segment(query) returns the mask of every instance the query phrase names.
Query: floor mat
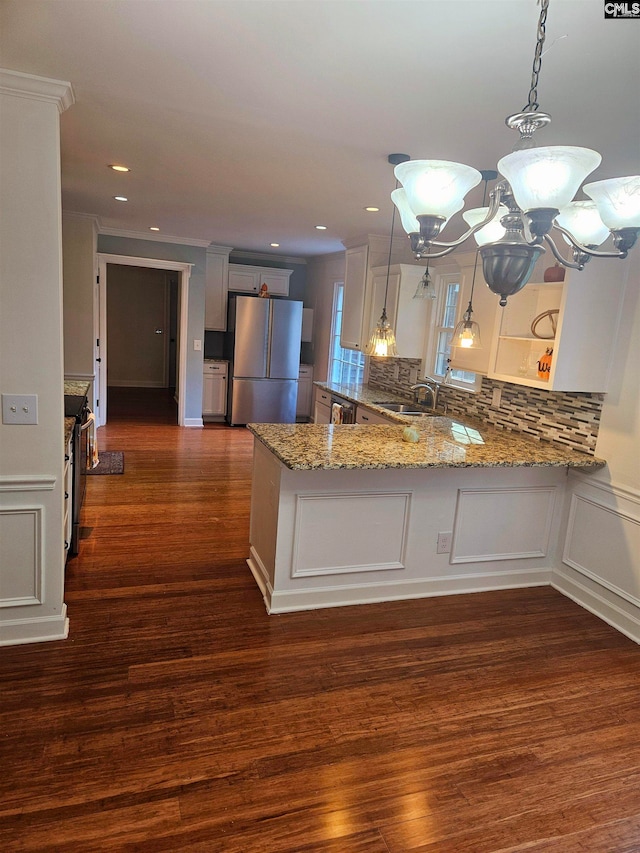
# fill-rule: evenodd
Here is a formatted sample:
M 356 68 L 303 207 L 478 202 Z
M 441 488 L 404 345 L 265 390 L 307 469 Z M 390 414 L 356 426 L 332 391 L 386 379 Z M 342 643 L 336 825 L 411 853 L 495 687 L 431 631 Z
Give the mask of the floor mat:
M 99 463 L 95 468 L 88 469 L 86 473 L 90 475 L 124 474 L 124 452 L 120 451 L 99 451 Z

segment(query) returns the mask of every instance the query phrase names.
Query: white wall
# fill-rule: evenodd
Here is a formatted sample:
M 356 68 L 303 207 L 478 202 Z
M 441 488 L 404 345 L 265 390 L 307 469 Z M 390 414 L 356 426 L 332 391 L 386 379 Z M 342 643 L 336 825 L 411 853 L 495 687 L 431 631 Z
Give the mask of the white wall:
M 344 281 L 345 261 L 345 252 L 317 257 L 309 261 L 307 271 L 308 292 L 314 312 L 313 337 L 314 361 L 314 381 L 326 381 L 328 373 L 328 357 L 330 340 L 334 282 Z
M 61 208 L 59 132 L 59 113 L 73 102 L 70 84 L 0 70 L 0 183 L 2 190 L 0 217 L 0 385 L 1 393 L 37 395 L 38 425 L 0 425 L 0 644 L 63 638 L 67 633 L 66 608 L 63 601 L 64 581 L 63 522 L 63 467 L 64 463 Z
M 640 643 L 640 250 L 637 246 L 626 262 L 628 277 L 619 333 L 616 338 L 611 391 L 605 396 L 596 454 L 607 461 L 606 467 L 592 475 L 571 474 L 570 479 L 571 489 L 566 521 L 567 527 L 563 561 L 555 576 L 555 584 L 564 592 Z M 594 341 L 594 354 L 599 345 Z M 606 277 L 602 286 L 606 289 Z
M 62 223 L 63 283 L 64 361 L 65 378 L 83 380 L 90 383 L 89 400 L 91 407 L 95 408 L 93 385 L 95 377 L 94 362 L 94 297 L 96 286 L 97 219 L 92 216 L 64 212 Z

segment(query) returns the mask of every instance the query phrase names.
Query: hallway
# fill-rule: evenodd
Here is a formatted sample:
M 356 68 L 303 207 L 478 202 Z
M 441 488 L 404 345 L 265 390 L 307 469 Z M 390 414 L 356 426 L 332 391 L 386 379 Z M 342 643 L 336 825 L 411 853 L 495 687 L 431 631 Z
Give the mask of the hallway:
M 81 553 L 66 565 L 70 634 L 66 641 L 0 649 L 0 848 L 9 853 L 160 853 L 516 853 L 630 853 L 640 851 L 640 656 L 638 646 L 548 587 L 341 608 L 269 617 L 247 566 L 252 437 L 245 429 L 212 424 L 203 429 L 181 429 L 168 420 L 171 401 L 156 396 L 159 404 L 134 413 L 114 404 L 108 425 L 99 430 L 100 447 L 125 453 L 125 474 L 89 477 Z

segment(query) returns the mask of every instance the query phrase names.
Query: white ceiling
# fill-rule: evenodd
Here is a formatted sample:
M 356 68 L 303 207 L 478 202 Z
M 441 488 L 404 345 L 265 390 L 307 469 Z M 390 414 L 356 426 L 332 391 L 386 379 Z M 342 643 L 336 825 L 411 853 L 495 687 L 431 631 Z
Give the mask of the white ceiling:
M 517 135 L 504 126 L 504 116 L 521 110 L 527 103 L 539 8 L 533 0 L 91 0 L 3 0 L 0 4 L 1 66 L 10 69 L 72 82 L 76 103 L 61 116 L 63 196 L 64 210 L 98 215 L 102 228 L 144 232 L 156 224 L 163 234 L 281 255 L 310 256 L 340 250 L 343 240 L 367 233 L 389 234 L 392 210 L 389 195 L 396 182 L 386 156 L 391 152 L 455 160 L 486 170 L 513 147 Z M 603 0 L 551 0 L 539 94 L 540 108 L 554 116 L 552 125 L 538 134 L 538 144 L 576 144 L 597 149 L 604 157 L 594 179 L 640 172 L 640 23 L 628 20 L 604 20 Z M 132 172 L 121 176 L 106 167 L 110 163 L 125 163 Z M 481 186 L 467 197 L 472 206 L 481 202 Z M 366 205 L 379 205 L 380 213 L 365 213 Z M 127 204 L 112 200 L 117 193 L 129 197 Z

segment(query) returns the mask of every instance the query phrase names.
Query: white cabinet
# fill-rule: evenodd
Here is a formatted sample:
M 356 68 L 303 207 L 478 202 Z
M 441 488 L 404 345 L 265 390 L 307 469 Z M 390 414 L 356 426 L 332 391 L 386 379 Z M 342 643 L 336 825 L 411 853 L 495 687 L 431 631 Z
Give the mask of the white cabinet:
M 317 424 L 329 424 L 331 421 L 331 395 L 329 392 L 316 387 L 314 401 L 314 414 L 313 421 Z
M 418 285 L 424 274 L 426 266 L 403 264 L 397 264 L 390 267 L 387 287 L 387 266 L 371 269 L 369 285 L 369 324 L 363 330 L 365 346 L 372 331 L 378 323 L 385 303 L 385 291 L 387 294 L 386 309 L 389 322 L 395 331 L 398 357 L 419 359 L 423 358 L 430 321 L 433 300 L 428 298 L 413 299 Z
M 209 246 L 206 252 L 205 295 L 205 319 L 204 326 L 205 330 L 226 331 L 227 315 L 227 293 L 228 271 L 228 260 L 231 247 Z
M 616 339 L 625 280 L 625 265 L 616 261 L 592 259 L 583 271 L 566 270 L 565 281 L 557 283 L 529 283 L 517 294 L 509 298 L 506 308 L 498 308 L 496 328 L 491 350 L 489 377 L 514 383 L 551 390 L 600 393 L 607 392 L 613 348 Z M 552 350 L 551 367 L 546 380 L 538 377 L 538 362 L 548 348 Z M 546 311 L 558 312 L 541 320 L 537 328 L 538 334 L 549 334 L 549 339 L 538 338 L 532 332 L 532 324 L 536 317 Z
M 363 322 L 365 303 L 369 249 L 368 244 L 347 249 L 345 256 L 345 274 L 341 334 L 340 341 L 343 348 L 358 350 L 362 351 L 364 347 L 362 342 L 363 334 Z
M 309 420 L 311 416 L 313 393 L 313 367 L 310 365 L 300 365 L 298 381 L 298 391 L 296 411 L 296 419 L 303 421 Z
M 398 423 L 390 418 L 359 405 L 356 411 L 355 423 L 360 424 L 368 425 Z
M 293 270 L 288 269 L 266 268 L 255 266 L 236 264 L 229 264 L 228 271 L 228 290 L 233 291 L 258 294 L 265 284 L 267 288 L 269 296 L 289 296 L 289 281 Z
M 222 420 L 226 413 L 227 391 L 227 364 L 223 362 L 205 362 L 203 370 L 203 419 L 208 420 Z

